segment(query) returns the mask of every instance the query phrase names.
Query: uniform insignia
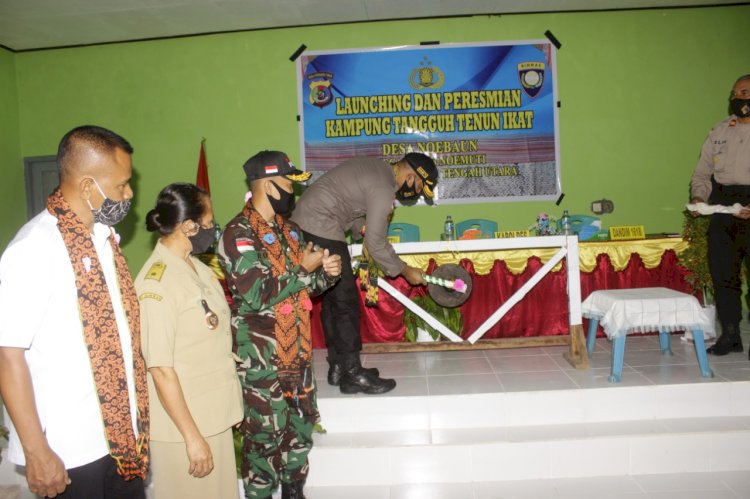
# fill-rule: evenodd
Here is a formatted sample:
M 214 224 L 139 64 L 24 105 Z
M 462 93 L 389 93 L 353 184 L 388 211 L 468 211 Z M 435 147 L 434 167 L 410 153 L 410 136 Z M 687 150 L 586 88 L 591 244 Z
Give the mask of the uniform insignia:
M 241 253 L 249 251 L 254 251 L 255 249 L 253 243 L 250 239 L 244 238 L 238 238 L 236 241 L 236 246 L 237 250 Z
M 269 234 L 264 235 L 263 238 L 264 242 L 265 242 L 270 245 L 270 244 L 274 244 L 276 240 L 276 237 L 272 234 L 269 233 Z
M 159 261 L 152 264 L 152 265 L 146 274 L 144 279 L 150 279 L 154 280 L 159 281 L 161 280 L 167 265 L 160 261 Z
M 295 241 L 299 240 L 299 236 L 298 236 L 297 232 L 292 230 L 290 233 L 291 238 L 295 240 Z
M 138 299 L 140 300 L 138 301 L 142 301 L 146 299 L 153 299 L 157 301 L 160 301 L 164 298 L 160 295 L 155 293 L 148 292 L 140 295 Z

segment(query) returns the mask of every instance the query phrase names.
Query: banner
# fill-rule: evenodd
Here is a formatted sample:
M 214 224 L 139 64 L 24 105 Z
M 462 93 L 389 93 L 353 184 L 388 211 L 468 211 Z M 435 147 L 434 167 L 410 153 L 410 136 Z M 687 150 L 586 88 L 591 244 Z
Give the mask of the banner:
M 431 155 L 439 167 L 440 175 L 436 196 L 440 203 L 464 203 L 542 199 L 556 199 L 561 192 L 560 179 L 555 50 L 551 42 L 539 41 L 422 46 L 343 51 L 305 51 L 297 60 L 302 165 L 316 178 L 342 161 L 355 156 L 379 157 L 388 162 L 400 160 L 406 152 L 416 151 Z

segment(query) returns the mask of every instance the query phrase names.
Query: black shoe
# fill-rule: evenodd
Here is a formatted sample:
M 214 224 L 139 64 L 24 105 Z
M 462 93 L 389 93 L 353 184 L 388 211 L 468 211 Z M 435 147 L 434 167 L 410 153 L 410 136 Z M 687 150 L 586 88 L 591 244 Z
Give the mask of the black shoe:
M 340 386 L 340 381 L 344 373 L 344 370 L 341 364 L 335 363 L 329 363 L 329 368 L 327 378 L 328 384 L 332 386 Z M 376 368 L 361 368 L 364 370 L 369 372 L 372 376 L 379 377 L 379 370 Z
M 384 379 L 372 374 L 371 370 L 360 367 L 355 367 L 344 373 L 340 381 L 340 389 L 341 393 L 348 394 L 362 393 L 369 394 L 382 394 L 392 390 L 396 387 L 396 381 L 392 379 Z
M 715 344 L 707 348 L 706 352 L 713 355 L 720 356 L 726 355 L 732 352 L 744 352 L 744 350 L 741 339 L 740 334 L 722 334 L 718 339 Z
M 295 482 L 287 483 L 282 482 L 282 499 L 306 499 L 303 492 L 304 484 L 304 480 L 300 480 Z

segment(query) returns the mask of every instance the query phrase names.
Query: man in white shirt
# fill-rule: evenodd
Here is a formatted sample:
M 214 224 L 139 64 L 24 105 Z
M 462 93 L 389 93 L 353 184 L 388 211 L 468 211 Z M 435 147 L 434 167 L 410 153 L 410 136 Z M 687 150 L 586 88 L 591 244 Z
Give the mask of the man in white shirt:
M 61 185 L 48 199 L 47 208 L 22 227 L 0 258 L 0 345 L 0 390 L 10 421 L 9 459 L 25 468 L 30 491 L 41 496 L 84 499 L 145 498 L 143 485 L 148 465 L 148 413 L 144 363 L 140 350 L 138 306 L 133 284 L 112 225 L 125 218 L 133 193 L 130 187 L 132 146 L 122 137 L 109 130 L 94 126 L 80 126 L 68 132 L 60 142 L 57 158 Z

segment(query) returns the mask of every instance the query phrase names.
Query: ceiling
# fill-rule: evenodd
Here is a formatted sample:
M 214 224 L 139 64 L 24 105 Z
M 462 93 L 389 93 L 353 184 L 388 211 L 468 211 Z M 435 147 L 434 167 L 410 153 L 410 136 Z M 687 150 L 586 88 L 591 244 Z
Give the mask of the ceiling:
M 727 0 L 415 0 L 0 0 L 0 45 L 14 51 L 95 44 L 222 32 L 296 26 L 469 15 L 658 8 L 747 3 Z

